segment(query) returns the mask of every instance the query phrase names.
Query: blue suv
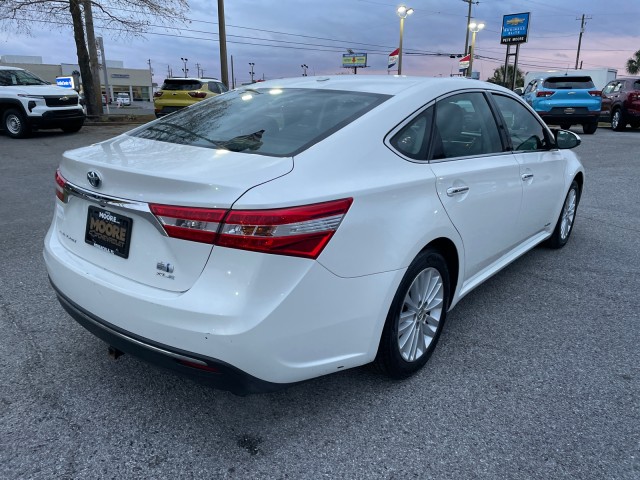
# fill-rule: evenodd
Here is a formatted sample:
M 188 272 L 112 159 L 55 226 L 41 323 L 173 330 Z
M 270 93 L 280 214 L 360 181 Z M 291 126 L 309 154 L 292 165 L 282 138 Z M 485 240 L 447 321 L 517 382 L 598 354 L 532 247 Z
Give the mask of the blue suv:
M 524 91 L 523 96 L 525 100 L 541 117 L 547 124 L 558 125 L 563 129 L 567 129 L 576 124 L 582 124 L 584 134 L 593 134 L 597 130 L 601 107 L 601 91 L 596 89 L 591 77 L 587 76 L 564 75 L 564 76 L 537 77 L 529 83 Z

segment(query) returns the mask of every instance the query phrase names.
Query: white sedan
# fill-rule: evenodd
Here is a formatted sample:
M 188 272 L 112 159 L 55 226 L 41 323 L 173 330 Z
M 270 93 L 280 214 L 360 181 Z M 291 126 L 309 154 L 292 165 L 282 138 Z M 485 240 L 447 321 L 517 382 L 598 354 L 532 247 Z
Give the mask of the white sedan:
M 83 326 L 107 342 L 114 357 L 128 351 L 152 362 L 209 379 L 213 385 L 239 394 L 275 390 L 285 385 L 373 362 L 393 378 L 404 378 L 420 369 L 434 350 L 448 312 L 466 293 L 541 242 L 558 249 L 569 240 L 584 181 L 584 169 L 571 149 L 581 143 L 573 132 L 549 129 L 521 99 L 502 87 L 467 79 L 355 76 L 280 79 L 225 93 L 101 143 L 66 152 L 56 173 L 57 195 L 54 219 L 45 240 L 44 254 L 49 277 L 63 307 Z

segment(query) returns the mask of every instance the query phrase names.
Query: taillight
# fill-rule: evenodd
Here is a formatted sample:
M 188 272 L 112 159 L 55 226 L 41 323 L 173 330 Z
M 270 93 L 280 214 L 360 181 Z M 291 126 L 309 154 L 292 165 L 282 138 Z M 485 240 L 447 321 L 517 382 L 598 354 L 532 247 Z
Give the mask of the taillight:
M 594 97 L 600 97 L 602 96 L 602 92 L 597 90 L 592 90 L 594 91 L 589 91 L 589 94 Z
M 537 97 L 547 97 L 551 96 L 556 92 L 550 91 L 538 91 L 536 94 Z
M 171 237 L 244 250 L 316 259 L 323 250 L 337 229 L 352 202 L 351 198 L 309 205 L 279 209 L 257 210 L 231 210 L 196 208 L 151 204 L 150 209 L 162 224 L 167 234 Z
M 167 233 L 170 237 L 177 238 L 199 242 L 213 244 L 220 224 L 227 210 L 222 209 L 212 209 L 189 207 L 180 207 L 164 205 L 151 204 L 150 208 L 152 212 L 159 220 Z
M 56 192 L 56 197 L 64 203 L 68 202 L 67 201 L 67 196 L 65 193 L 66 180 L 64 178 L 60 173 L 59 169 L 55 172 Z
M 153 96 L 154 98 L 161 97 L 163 95 L 163 91 L 157 91 L 155 92 L 154 92 Z
M 640 100 L 640 93 L 629 93 L 628 98 L 630 102 L 632 102 Z
M 205 98 L 206 96 L 206 92 L 196 91 L 195 91 L 188 92 L 188 95 L 194 98 Z
M 340 200 L 304 206 L 269 210 L 231 210 L 225 219 L 215 244 L 222 246 L 261 252 L 316 259 L 334 234 L 352 203 L 352 198 Z

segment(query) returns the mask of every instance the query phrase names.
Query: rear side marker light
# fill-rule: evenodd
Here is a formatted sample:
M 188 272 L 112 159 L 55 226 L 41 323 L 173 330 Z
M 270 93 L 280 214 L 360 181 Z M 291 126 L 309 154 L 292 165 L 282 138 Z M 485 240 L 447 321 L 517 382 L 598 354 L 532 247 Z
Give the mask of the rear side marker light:
M 62 175 L 61 175 L 59 170 L 56 170 L 55 176 L 56 188 L 56 197 L 64 203 L 67 203 L 68 199 L 67 195 L 65 191 L 66 181 Z
M 309 205 L 267 210 L 230 210 L 181 207 L 153 204 L 149 205 L 151 210 L 161 223 L 167 235 L 171 237 L 238 249 L 315 259 L 323 250 L 339 226 L 352 203 L 352 198 Z
M 269 210 L 231 210 L 225 220 L 216 243 L 221 246 L 261 252 L 301 257 L 314 259 L 318 257 L 337 229 L 352 203 L 352 198 L 297 207 Z
M 179 364 L 192 368 L 198 369 L 206 371 L 213 373 L 220 373 L 220 371 L 216 368 L 203 363 L 199 363 L 185 360 L 177 360 Z

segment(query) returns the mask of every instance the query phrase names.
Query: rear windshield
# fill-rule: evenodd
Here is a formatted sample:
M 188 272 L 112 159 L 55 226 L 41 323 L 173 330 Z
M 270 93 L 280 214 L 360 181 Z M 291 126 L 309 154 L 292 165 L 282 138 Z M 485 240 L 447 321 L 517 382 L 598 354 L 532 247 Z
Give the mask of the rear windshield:
M 550 77 L 544 80 L 543 86 L 546 88 L 555 89 L 587 89 L 596 88 L 590 76 L 574 76 L 572 77 L 566 76 L 560 77 Z
M 161 88 L 161 90 L 186 91 L 197 90 L 202 87 L 202 83 L 198 81 L 185 79 L 166 79 Z
M 307 148 L 361 116 L 390 97 L 371 93 L 307 89 L 271 89 L 259 88 L 233 91 L 206 100 L 162 118 L 134 131 L 130 135 L 148 139 L 179 144 L 274 156 L 292 156 Z

